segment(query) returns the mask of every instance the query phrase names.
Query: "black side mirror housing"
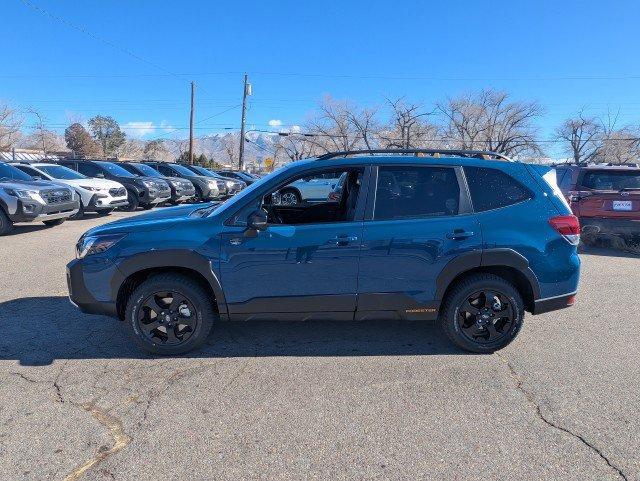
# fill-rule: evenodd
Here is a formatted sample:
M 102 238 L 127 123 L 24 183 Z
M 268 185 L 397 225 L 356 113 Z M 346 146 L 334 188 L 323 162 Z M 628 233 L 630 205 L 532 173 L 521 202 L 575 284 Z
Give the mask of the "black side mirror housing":
M 268 217 L 267 213 L 263 210 L 256 210 L 249 215 L 247 219 L 247 228 L 257 231 L 266 230 L 268 226 Z

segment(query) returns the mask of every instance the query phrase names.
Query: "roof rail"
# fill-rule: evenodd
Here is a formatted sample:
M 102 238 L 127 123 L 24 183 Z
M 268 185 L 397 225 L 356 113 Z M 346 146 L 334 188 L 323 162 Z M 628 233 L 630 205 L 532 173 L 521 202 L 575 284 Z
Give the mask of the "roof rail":
M 369 150 L 337 151 L 318 156 L 316 160 L 324 160 L 339 157 L 345 157 L 353 155 L 395 154 L 412 154 L 416 155 L 420 154 L 432 156 L 450 156 L 467 157 L 487 159 L 487 160 L 492 158 L 497 160 L 512 161 L 509 157 L 499 153 L 490 151 L 461 150 L 451 149 L 371 149 Z

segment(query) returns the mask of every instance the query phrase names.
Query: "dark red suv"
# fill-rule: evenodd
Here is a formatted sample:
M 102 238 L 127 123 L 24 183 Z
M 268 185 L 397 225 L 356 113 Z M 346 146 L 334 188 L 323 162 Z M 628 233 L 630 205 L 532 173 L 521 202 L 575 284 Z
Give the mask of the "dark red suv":
M 640 168 L 625 166 L 607 166 L 595 165 L 585 166 L 563 165 L 556 166 L 557 180 L 562 191 L 567 198 L 574 214 L 579 217 L 584 239 L 602 234 L 610 234 L 622 236 L 626 238 L 640 235 Z

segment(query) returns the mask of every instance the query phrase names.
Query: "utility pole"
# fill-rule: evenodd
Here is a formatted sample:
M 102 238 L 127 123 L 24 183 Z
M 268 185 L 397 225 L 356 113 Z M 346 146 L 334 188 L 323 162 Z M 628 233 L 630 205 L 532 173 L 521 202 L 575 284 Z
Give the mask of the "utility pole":
M 252 94 L 251 84 L 248 83 L 248 76 L 245 72 L 244 77 L 243 92 L 242 111 L 241 126 L 239 143 L 239 170 L 243 171 L 243 161 L 244 151 L 245 133 L 246 107 L 246 97 Z
M 193 165 L 194 161 L 193 160 L 194 153 L 193 150 L 194 136 L 193 132 L 194 124 L 194 106 L 195 86 L 195 82 L 191 81 L 191 96 L 190 119 L 190 123 L 189 146 L 189 164 Z

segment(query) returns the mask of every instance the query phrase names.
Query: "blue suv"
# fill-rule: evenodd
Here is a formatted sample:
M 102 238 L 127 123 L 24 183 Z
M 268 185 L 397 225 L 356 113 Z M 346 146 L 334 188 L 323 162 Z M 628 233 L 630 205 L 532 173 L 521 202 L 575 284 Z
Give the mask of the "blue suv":
M 266 319 L 360 320 L 381 319 L 437 320 L 451 341 L 467 351 L 484 353 L 500 349 L 513 340 L 521 328 L 525 310 L 535 315 L 573 305 L 578 283 L 580 262 L 577 253 L 579 226 L 557 184 L 553 168 L 515 162 L 490 152 L 426 150 L 336 152 L 291 164 L 259 180 L 225 202 L 175 207 L 124 219 L 89 230 L 77 242 L 77 258 L 66 266 L 71 301 L 86 313 L 111 315 L 124 321 L 137 345 L 150 353 L 168 355 L 184 353 L 203 344 L 215 321 Z M 342 177 L 340 194 L 289 205 L 273 201 L 295 181 Z

